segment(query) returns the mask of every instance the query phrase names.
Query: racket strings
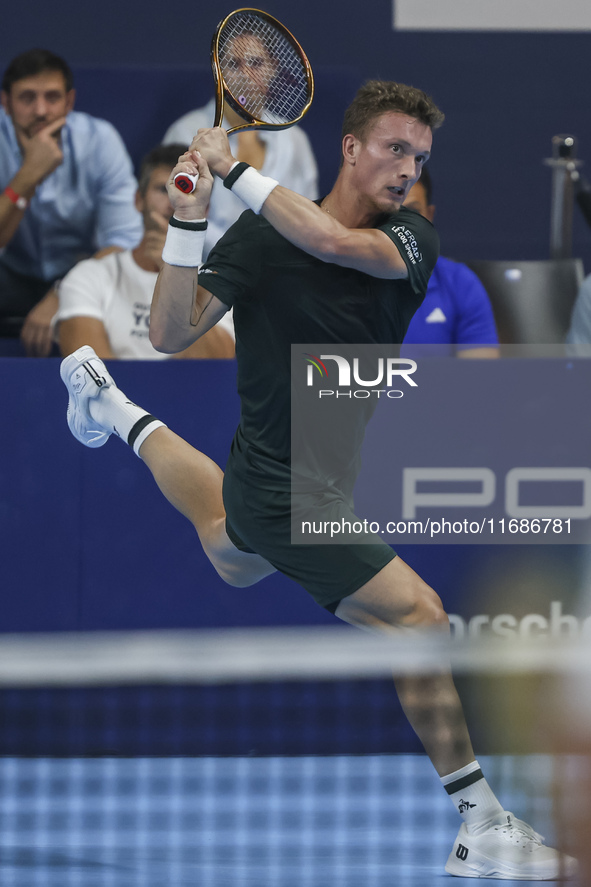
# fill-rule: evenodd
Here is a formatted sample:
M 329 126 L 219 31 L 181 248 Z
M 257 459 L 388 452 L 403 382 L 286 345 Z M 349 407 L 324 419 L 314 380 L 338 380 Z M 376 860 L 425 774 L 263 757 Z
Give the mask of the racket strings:
M 252 14 L 237 14 L 227 21 L 219 37 L 219 63 L 225 87 L 237 104 L 260 122 L 277 125 L 293 122 L 302 115 L 311 97 L 307 73 L 306 63 L 298 46 L 293 44 L 281 31 L 265 20 Z

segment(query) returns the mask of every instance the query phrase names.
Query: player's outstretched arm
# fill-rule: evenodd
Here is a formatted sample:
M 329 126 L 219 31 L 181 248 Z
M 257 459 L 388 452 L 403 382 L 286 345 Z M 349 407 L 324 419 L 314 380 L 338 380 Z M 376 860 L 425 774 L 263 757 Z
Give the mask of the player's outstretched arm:
M 198 285 L 198 268 L 201 263 L 206 226 L 206 220 L 213 179 L 206 162 L 197 151 L 190 150 L 179 158 L 179 163 L 174 168 L 167 184 L 169 196 L 174 212 L 170 222 L 162 258 L 164 263 L 156 284 L 150 315 L 150 341 L 157 351 L 172 354 L 185 350 L 216 324 L 227 310 L 226 306 L 208 292 Z M 198 174 L 196 190 L 190 194 L 183 193 L 174 186 L 174 176 L 180 172 Z
M 218 127 L 209 129 L 200 129 L 191 146 L 206 158 L 210 169 L 252 210 L 263 215 L 277 231 L 293 244 L 320 260 L 359 270 L 374 276 L 387 279 L 406 278 L 408 274 L 406 265 L 396 247 L 384 232 L 371 228 L 347 227 L 321 209 L 312 201 L 281 186 L 274 180 L 264 176 L 245 164 L 238 164 L 231 152 L 225 131 Z
M 278 186 L 268 195 L 260 212 L 279 233 L 296 246 L 320 260 L 361 271 L 375 277 L 386 279 L 399 279 L 408 277 L 407 267 L 395 245 L 383 231 L 371 228 L 349 228 L 319 208 L 316 204 L 285 188 Z

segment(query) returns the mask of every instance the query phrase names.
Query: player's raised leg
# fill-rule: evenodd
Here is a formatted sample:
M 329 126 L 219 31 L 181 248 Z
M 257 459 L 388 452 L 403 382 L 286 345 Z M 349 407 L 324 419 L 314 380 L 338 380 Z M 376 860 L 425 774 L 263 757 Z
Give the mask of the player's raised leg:
M 222 498 L 223 473 L 217 464 L 166 427 L 158 429 L 147 437 L 139 449 L 138 454 L 148 467 L 161 491 L 172 505 L 189 519 L 194 525 L 205 553 L 219 574 L 228 584 L 239 587 L 249 586 L 274 572 L 275 568 L 259 555 L 240 551 L 230 540 L 226 531 L 226 516 Z
M 275 571 L 269 563 L 257 555 L 239 551 L 228 538 L 225 527 L 225 512 L 222 499 L 223 472 L 209 457 L 191 446 L 145 410 L 129 400 L 119 388 L 103 362 L 89 346 L 83 346 L 62 361 L 60 373 L 69 394 L 67 418 L 71 433 L 84 445 L 95 448 L 104 445 L 112 433 L 127 442 L 147 465 L 160 489 L 171 504 L 192 522 L 206 554 L 221 577 L 231 585 L 244 586 L 252 584 Z
M 549 880 L 575 875 L 577 868 L 576 861 L 543 844 L 543 838 L 528 825 L 503 809 L 486 780 L 475 758 L 461 703 L 454 684 L 449 664 L 443 660 L 438 672 L 427 676 L 396 676 L 395 686 L 405 713 L 423 745 L 463 822 L 446 865 L 448 873 L 461 877 L 527 880 Z M 397 557 L 357 591 L 340 602 L 335 615 L 349 623 L 366 629 L 381 630 L 416 631 L 427 629 L 449 633 L 449 622 L 439 597 L 407 564 Z

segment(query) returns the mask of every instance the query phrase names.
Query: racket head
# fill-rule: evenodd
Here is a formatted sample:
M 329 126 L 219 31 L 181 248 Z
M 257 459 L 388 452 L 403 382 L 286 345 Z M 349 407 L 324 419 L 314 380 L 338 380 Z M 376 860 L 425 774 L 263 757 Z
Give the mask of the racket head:
M 251 8 L 242 8 L 231 13 L 220 22 L 213 37 L 211 52 L 212 69 L 216 86 L 216 119 L 213 126 L 222 125 L 224 100 L 246 123 L 234 127 L 227 132 L 257 129 L 280 130 L 298 123 L 308 111 L 314 96 L 314 81 L 311 66 L 303 49 L 288 29 L 275 18 L 262 10 Z

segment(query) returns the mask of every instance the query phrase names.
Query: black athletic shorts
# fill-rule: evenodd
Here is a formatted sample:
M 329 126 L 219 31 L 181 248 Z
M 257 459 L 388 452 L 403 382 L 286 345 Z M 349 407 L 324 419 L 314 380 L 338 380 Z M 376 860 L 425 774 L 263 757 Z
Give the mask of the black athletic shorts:
M 374 542 L 343 544 L 291 544 L 291 492 L 265 488 L 258 482 L 234 471 L 231 458 L 224 476 L 223 497 L 227 516 L 226 527 L 229 538 L 239 550 L 261 555 L 279 571 L 303 586 L 316 602 L 333 613 L 341 600 L 356 591 L 373 577 L 397 555 L 392 548 L 378 538 Z M 318 518 L 358 520 L 342 497 L 339 503 L 330 495 L 324 510 L 321 502 L 318 508 Z

